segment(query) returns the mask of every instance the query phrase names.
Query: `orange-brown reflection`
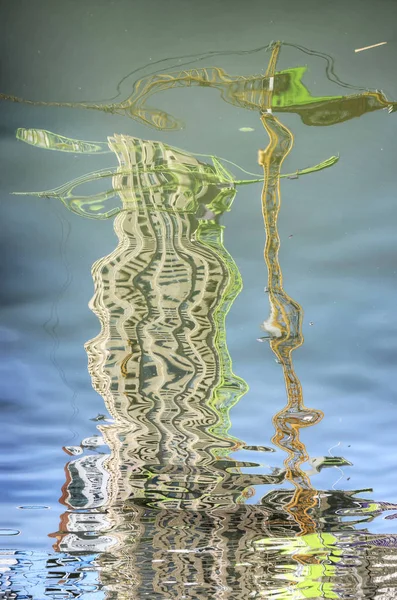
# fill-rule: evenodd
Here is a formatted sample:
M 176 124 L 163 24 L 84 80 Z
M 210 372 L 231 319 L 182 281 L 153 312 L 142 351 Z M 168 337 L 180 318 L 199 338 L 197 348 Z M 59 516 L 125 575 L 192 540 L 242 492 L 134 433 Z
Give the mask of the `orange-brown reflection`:
M 294 140 L 292 132 L 271 113 L 272 99 L 269 96 L 267 109 L 260 117 L 270 139 L 267 149 L 259 152 L 258 161 L 264 169 L 264 185 L 262 193 L 262 209 L 266 234 L 266 241 L 264 255 L 268 271 L 268 290 L 271 312 L 269 318 L 262 324 L 269 337 L 269 344 L 283 370 L 288 400 L 287 405 L 272 418 L 276 431 L 273 442 L 288 453 L 284 463 L 286 471 L 285 478 L 294 484 L 296 491 L 293 498 L 286 508 L 299 524 L 303 535 L 315 530 L 315 523 L 308 513 L 309 509 L 314 507 L 316 491 L 312 488 L 310 478 L 299 467 L 309 459 L 304 445 L 300 439 L 300 429 L 318 423 L 324 415 L 321 411 L 306 408 L 303 399 L 302 386 L 295 372 L 292 359 L 292 352 L 304 342 L 301 328 L 303 312 L 301 306 L 284 291 L 282 274 L 278 257 L 280 242 L 277 226 L 277 221 L 281 203 L 280 184 L 281 167 L 293 144 Z M 266 76 L 273 80 L 279 49 L 278 43 L 273 50 Z

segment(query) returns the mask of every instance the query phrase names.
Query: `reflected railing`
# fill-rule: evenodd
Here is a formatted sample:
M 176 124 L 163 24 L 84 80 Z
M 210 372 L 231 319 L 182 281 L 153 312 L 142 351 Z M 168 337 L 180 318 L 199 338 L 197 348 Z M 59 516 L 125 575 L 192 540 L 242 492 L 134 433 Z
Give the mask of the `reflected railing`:
M 161 110 L 147 107 L 147 100 L 155 93 L 177 87 L 198 85 L 217 88 L 225 102 L 258 111 L 270 143 L 257 156 L 264 173 L 246 181 L 235 177 L 221 159 L 209 155 L 210 162 L 201 162 L 200 157 L 162 143 L 116 134 L 104 142 L 83 142 L 42 130 L 19 129 L 17 139 L 42 148 L 78 153 L 113 153 L 117 156 L 118 166 L 89 174 L 52 190 L 28 194 L 60 199 L 68 209 L 81 216 L 101 219 L 115 216 L 114 227 L 118 240 L 117 248 L 92 266 L 95 291 L 90 306 L 102 325 L 98 336 L 86 344 L 88 367 L 94 389 L 103 397 L 108 414 L 98 417 L 100 434 L 64 450 L 75 457 L 67 463 L 61 501 L 66 507 L 58 531 L 52 534 L 62 569 L 69 559 L 91 556 L 76 574 L 73 590 L 65 572 L 50 593 L 69 593 L 76 598 L 100 589 L 108 600 L 124 600 L 133 596 L 157 598 L 272 598 L 281 600 L 314 598 L 368 598 L 397 589 L 397 535 L 371 534 L 365 526 L 386 511 L 397 511 L 397 505 L 367 499 L 372 490 L 317 490 L 302 465 L 310 461 L 316 474 L 322 467 L 351 464 L 342 457 L 310 459 L 300 436 L 301 429 L 319 423 L 324 413 L 305 407 L 302 389 L 291 355 L 302 343 L 303 308 L 285 292 L 279 258 L 278 218 L 281 206 L 280 184 L 282 164 L 294 145 L 294 135 L 274 113 L 295 112 L 307 125 L 332 125 L 384 107 L 393 113 L 397 105 L 380 92 L 365 91 L 344 96 L 313 97 L 302 82 L 305 67 L 276 71 L 282 43 L 274 43 L 265 75 L 254 77 L 229 77 L 220 67 L 154 75 L 137 81 L 128 100 L 110 105 L 71 103 L 33 103 L 95 109 L 130 116 L 160 130 L 179 129 L 181 123 Z M 270 474 L 254 474 L 251 469 L 260 466 L 237 459 L 239 451 L 250 448 L 230 434 L 230 409 L 248 392 L 248 384 L 234 373 L 226 341 L 226 316 L 243 283 L 237 267 L 224 245 L 221 215 L 230 209 L 239 185 L 263 182 L 262 209 L 266 238 L 264 257 L 268 271 L 267 291 L 271 314 L 262 324 L 267 341 L 283 371 L 288 404 L 275 414 L 273 444 L 287 454 L 282 467 L 272 468 Z M 74 194 L 81 184 L 112 181 L 107 190 L 90 195 Z M 312 173 L 336 164 L 336 155 L 314 167 L 296 171 L 295 175 Z M 327 76 L 341 85 L 327 56 L 299 47 L 303 51 L 327 60 Z M 83 591 L 92 570 L 99 572 L 95 589 Z M 269 486 L 269 490 L 254 505 L 255 486 Z M 4 94 L 3 99 L 21 100 Z M 260 451 L 275 451 L 263 445 Z

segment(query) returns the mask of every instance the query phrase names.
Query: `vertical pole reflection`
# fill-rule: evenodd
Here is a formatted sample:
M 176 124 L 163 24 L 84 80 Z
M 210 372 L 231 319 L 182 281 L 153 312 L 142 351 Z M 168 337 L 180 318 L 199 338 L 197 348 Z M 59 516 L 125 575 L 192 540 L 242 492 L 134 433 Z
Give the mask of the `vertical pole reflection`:
M 301 306 L 284 291 L 282 273 L 278 257 L 280 242 L 277 226 L 278 216 L 281 204 L 280 184 L 281 168 L 293 145 L 294 140 L 292 132 L 275 117 L 272 112 L 271 84 L 266 108 L 260 116 L 270 140 L 265 151 L 259 151 L 258 160 L 264 170 L 264 185 L 262 193 L 262 210 L 266 234 L 264 256 L 268 271 L 268 291 L 271 311 L 270 316 L 263 324 L 263 328 L 268 332 L 270 346 L 282 367 L 287 391 L 287 405 L 272 418 L 276 432 L 272 440 L 277 446 L 288 453 L 284 463 L 287 480 L 291 481 L 296 489 L 292 499 L 285 508 L 295 519 L 301 530 L 302 535 L 315 531 L 315 522 L 308 514 L 308 510 L 316 505 L 315 492 L 311 485 L 310 478 L 302 471 L 301 466 L 308 458 L 305 446 L 300 439 L 300 429 L 318 423 L 324 415 L 321 411 L 306 408 L 304 404 L 301 384 L 295 372 L 292 359 L 292 352 L 304 343 L 301 329 L 303 312 Z M 274 76 L 280 46 L 277 42 L 273 49 L 266 75 L 271 83 Z

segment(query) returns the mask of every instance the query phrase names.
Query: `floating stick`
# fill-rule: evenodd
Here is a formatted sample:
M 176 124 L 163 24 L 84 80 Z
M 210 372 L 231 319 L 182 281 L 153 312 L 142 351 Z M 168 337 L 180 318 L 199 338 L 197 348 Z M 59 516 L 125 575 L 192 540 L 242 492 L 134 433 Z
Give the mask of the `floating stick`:
M 364 47 L 357 49 L 355 49 L 355 53 L 356 53 L 370 49 L 381 46 L 387 44 L 387 42 L 381 42 L 376 44 Z

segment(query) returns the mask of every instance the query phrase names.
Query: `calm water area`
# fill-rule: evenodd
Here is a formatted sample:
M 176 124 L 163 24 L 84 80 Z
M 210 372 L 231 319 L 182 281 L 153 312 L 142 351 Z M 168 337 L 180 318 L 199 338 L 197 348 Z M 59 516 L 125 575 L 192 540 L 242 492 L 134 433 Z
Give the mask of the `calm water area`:
M 3 0 L 0 4 L 1 73 L 0 78 L 0 282 L 0 599 L 168 600 L 326 599 L 397 599 L 397 316 L 396 162 L 397 150 L 397 3 L 391 0 L 241 2 L 173 0 Z

